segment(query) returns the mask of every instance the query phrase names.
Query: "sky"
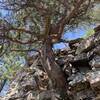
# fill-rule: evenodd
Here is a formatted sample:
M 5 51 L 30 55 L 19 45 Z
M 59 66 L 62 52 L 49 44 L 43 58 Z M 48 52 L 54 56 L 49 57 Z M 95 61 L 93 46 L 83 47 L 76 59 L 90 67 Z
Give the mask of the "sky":
M 94 28 L 94 25 L 92 25 L 88 28 L 85 27 L 77 28 L 76 29 L 69 32 L 66 32 L 63 36 L 62 38 L 67 40 L 71 40 L 84 37 L 87 31 L 89 31 L 89 30 Z M 66 48 L 66 45 L 63 43 L 58 43 L 54 45 L 54 49 L 61 49 Z

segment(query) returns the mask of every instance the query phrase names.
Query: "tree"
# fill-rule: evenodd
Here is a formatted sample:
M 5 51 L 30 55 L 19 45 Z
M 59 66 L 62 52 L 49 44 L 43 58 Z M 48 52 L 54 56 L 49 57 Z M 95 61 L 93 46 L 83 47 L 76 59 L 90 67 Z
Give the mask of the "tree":
M 88 12 L 92 6 L 91 7 L 92 1 L 90 0 L 22 0 L 2 0 L 1 2 L 0 0 L 1 9 L 5 9 L 5 10 L 9 11 L 10 14 L 11 15 L 4 19 L 1 18 L 0 25 L 0 38 L 2 50 L 3 53 L 4 49 L 4 46 L 2 45 L 8 45 L 9 43 L 8 50 L 9 52 L 14 51 L 19 51 L 19 48 L 21 52 L 22 51 L 34 50 L 33 47 L 37 45 L 38 48 L 35 47 L 35 52 L 36 51 L 39 52 L 41 59 L 43 67 L 47 73 L 52 82 L 53 86 L 53 88 L 57 90 L 61 93 L 66 93 L 67 89 L 67 84 L 66 79 L 58 64 L 55 61 L 55 57 L 52 48 L 54 43 L 60 42 L 61 40 L 61 38 L 64 32 L 65 31 L 71 28 L 75 27 L 79 24 L 84 22 L 88 20 L 89 22 L 90 18 Z M 22 48 L 26 49 L 24 50 Z

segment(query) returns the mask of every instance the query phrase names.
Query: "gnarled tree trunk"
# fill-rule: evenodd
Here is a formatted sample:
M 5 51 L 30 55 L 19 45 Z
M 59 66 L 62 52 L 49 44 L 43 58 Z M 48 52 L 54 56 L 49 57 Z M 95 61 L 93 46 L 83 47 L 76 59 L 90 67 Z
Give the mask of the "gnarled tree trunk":
M 42 48 L 41 53 L 42 64 L 44 68 L 52 82 L 53 88 L 58 91 L 59 91 L 60 95 L 64 98 L 68 96 L 66 94 L 67 88 L 66 79 L 60 67 L 55 61 L 55 59 L 52 48 L 52 44 L 50 38 L 50 37 L 46 39 L 45 43 L 44 43 Z M 68 99 L 63 99 L 66 100 Z

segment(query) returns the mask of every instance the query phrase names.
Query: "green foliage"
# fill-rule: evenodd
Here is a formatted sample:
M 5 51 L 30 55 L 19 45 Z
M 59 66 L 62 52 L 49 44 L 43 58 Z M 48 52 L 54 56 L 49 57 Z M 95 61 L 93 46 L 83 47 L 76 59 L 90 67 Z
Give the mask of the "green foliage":
M 15 53 L 11 53 L 9 54 L 4 56 L 3 60 L 3 64 L 0 68 L 0 71 L 2 75 L 0 78 L 1 79 L 6 79 L 10 80 L 14 78 L 16 75 L 17 71 L 21 69 L 24 65 L 24 61 L 23 63 L 24 58 L 20 56 L 18 57 Z
M 94 29 L 91 29 L 89 30 L 85 33 L 84 38 L 86 38 L 94 34 L 94 32 L 95 34 Z
M 95 5 L 89 13 L 90 17 L 91 15 L 92 21 L 91 19 L 92 23 L 99 24 L 100 20 L 100 3 L 96 3 Z

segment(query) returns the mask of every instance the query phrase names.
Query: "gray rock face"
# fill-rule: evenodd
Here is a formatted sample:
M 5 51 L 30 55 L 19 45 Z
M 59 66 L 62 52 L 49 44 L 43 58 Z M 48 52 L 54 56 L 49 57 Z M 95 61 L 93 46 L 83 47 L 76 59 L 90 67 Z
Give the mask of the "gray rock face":
M 79 72 L 76 73 L 71 75 L 68 79 L 70 87 L 70 91 L 72 91 L 74 95 L 73 94 L 73 99 L 71 100 L 100 100 L 100 72 L 100 31 L 97 32 L 97 33 L 90 37 L 86 39 L 81 41 L 80 45 L 77 47 L 76 52 L 74 58 L 72 63 L 71 61 L 72 66 L 76 68 L 78 67 L 79 71 Z
M 75 100 L 95 100 L 95 97 L 94 99 L 95 95 L 91 89 L 87 89 L 89 90 L 85 90 L 75 93 L 75 97 L 74 95 Z
M 90 37 L 89 38 L 82 41 L 76 51 L 76 54 L 79 54 L 83 52 L 88 52 L 90 49 L 91 51 L 91 49 L 94 45 L 94 41 L 93 43 L 94 37 L 92 36 Z
M 84 74 L 80 73 L 75 73 L 77 74 L 72 74 L 72 76 L 71 76 L 67 79 L 72 81 L 69 82 L 69 85 L 73 86 L 74 85 L 77 83 L 85 82 L 86 80 Z
M 100 69 L 99 71 L 89 72 L 86 74 L 87 82 L 88 80 L 92 88 L 96 88 L 100 89 Z
M 75 56 L 73 61 L 85 61 L 89 59 L 89 58 L 86 53 L 82 53 L 79 55 Z
M 92 67 L 96 68 L 100 68 L 100 56 L 95 56 L 89 63 Z
M 83 39 L 76 51 L 76 54 L 79 54 L 83 52 L 88 52 L 92 49 L 97 45 L 100 43 L 100 32 L 97 32 L 97 34 L 95 34 L 92 36 L 84 40 Z
M 100 56 L 100 45 L 96 46 L 93 50 L 93 53 Z

